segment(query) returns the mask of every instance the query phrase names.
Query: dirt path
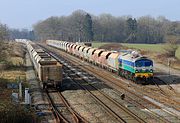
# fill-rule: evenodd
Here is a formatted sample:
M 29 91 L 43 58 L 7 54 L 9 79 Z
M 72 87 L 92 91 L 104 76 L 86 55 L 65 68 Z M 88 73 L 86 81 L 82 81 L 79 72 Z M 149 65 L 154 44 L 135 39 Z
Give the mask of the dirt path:
M 165 65 L 155 62 L 154 61 L 155 70 L 157 70 L 163 72 L 167 74 L 169 74 L 169 67 Z M 180 70 L 174 69 L 175 68 L 170 68 L 170 75 L 175 75 L 180 77 Z

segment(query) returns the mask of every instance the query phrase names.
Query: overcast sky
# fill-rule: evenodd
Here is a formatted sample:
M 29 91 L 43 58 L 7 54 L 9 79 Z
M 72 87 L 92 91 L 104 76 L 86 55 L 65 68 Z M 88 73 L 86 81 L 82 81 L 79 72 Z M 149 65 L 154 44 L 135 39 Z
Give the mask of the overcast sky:
M 138 17 L 146 15 L 150 15 L 154 17 L 156 17 L 160 15 L 164 16 L 168 19 L 175 21 L 176 20 L 180 20 L 180 0 L 0 0 L 0 22 L 3 23 L 7 24 L 9 27 L 14 28 L 26 28 L 30 29 L 34 23 L 47 18 L 51 16 L 56 16 L 69 15 L 74 11 L 80 9 L 81 9 L 92 14 L 97 15 L 104 13 L 109 13 L 115 16 L 131 15 L 134 17 Z

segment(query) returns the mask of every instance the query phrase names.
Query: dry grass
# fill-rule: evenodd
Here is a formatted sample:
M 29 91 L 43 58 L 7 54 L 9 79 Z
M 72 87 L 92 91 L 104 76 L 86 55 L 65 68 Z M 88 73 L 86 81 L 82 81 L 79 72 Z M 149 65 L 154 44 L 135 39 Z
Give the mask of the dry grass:
M 168 66 L 168 58 L 165 56 L 167 55 L 161 54 L 156 55 L 158 54 L 155 55 L 151 55 L 151 58 L 153 56 L 153 59 L 156 59 L 156 61 L 163 64 Z M 179 69 L 180 71 L 180 60 L 176 58 L 171 58 L 171 67 L 177 69 Z M 172 61 L 172 59 L 173 59 L 173 60 Z
M 109 44 L 105 44 L 99 47 L 100 49 L 113 50 L 114 50 L 118 51 L 124 49 L 128 49 L 126 47 L 121 45 L 122 44 L 116 43 L 111 43 Z
M 17 46 L 20 48 L 19 45 L 18 46 L 17 44 L 13 46 L 13 53 L 8 57 L 10 57 L 8 61 L 11 63 L 10 69 L 9 67 L 7 70 L 0 71 L 0 78 L 2 78 L 6 79 L 10 81 L 14 81 L 19 77 L 23 79 L 24 81 L 25 79 L 25 68 L 23 66 L 24 62 L 24 58 L 23 53 L 21 50 L 23 49 L 18 49 Z M 16 56 L 13 55 L 17 54 L 16 55 Z
M 11 56 L 14 57 L 19 57 L 23 58 L 24 56 L 24 50 L 23 45 L 19 43 L 13 42 L 14 43 L 10 43 L 10 45 L 13 45 L 13 49 L 11 53 Z
M 21 57 L 19 57 L 15 56 L 17 57 L 12 57 L 11 56 L 10 61 L 13 65 L 20 66 L 24 64 L 24 59 Z
M 9 53 L 8 54 L 8 60 L 4 63 L 8 63 L 7 66 L 7 68 L 3 70 L 1 68 L 0 71 L 0 87 L 1 91 L 0 94 L 0 98 L 2 101 L 5 100 L 10 100 L 10 96 L 13 90 L 14 89 L 8 89 L 6 88 L 6 84 L 10 82 L 12 83 L 16 83 L 19 77 L 20 77 L 22 81 L 25 81 L 26 77 L 25 73 L 25 69 L 23 65 L 24 63 L 24 53 L 23 49 L 21 45 L 13 42 L 9 42 L 11 43 L 6 43 L 5 48 Z
M 25 77 L 25 71 L 17 70 L 8 70 L 6 71 L 0 72 L 0 78 L 6 79 L 12 82 L 12 81 L 16 81 L 18 78 L 19 77 L 24 80 L 25 80 L 26 75 Z

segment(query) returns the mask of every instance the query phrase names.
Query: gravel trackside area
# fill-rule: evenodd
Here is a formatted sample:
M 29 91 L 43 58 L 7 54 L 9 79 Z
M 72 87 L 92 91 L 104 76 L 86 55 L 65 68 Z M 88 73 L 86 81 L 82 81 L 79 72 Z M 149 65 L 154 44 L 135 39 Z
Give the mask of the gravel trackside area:
M 69 77 L 65 76 L 64 77 L 63 83 L 64 81 L 63 87 L 64 91 L 62 93 L 63 95 L 72 107 L 72 108 L 89 122 L 94 123 L 100 123 L 98 122 L 107 123 L 116 123 L 117 121 L 106 113 L 105 109 L 98 104 L 90 95 L 91 94 L 87 93 L 83 90 L 78 87 Z
M 158 75 L 156 75 L 156 76 L 168 84 L 173 88 L 177 95 L 176 94 L 176 99 L 178 94 L 179 96 L 179 102 L 180 100 L 180 70 L 175 69 L 171 68 L 167 68 L 169 67 L 162 64 L 156 63 L 155 64 L 155 71 L 156 71 Z M 163 86 L 167 86 L 165 85 L 160 85 Z

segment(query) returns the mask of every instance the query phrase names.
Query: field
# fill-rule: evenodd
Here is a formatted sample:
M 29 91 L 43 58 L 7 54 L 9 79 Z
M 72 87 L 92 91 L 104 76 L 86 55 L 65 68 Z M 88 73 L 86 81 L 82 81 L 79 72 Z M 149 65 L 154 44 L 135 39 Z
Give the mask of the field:
M 162 44 L 134 44 L 122 43 L 120 44 L 129 48 L 136 49 L 140 49 L 141 50 L 153 52 L 158 53 L 163 53 L 164 51 L 164 46 L 166 45 Z M 110 43 L 102 43 L 96 42 L 92 44 L 93 47 L 97 47 L 97 48 L 103 45 L 108 44 Z M 180 45 L 177 46 L 179 47 L 178 50 L 176 52 L 176 56 L 179 60 L 180 58 Z

